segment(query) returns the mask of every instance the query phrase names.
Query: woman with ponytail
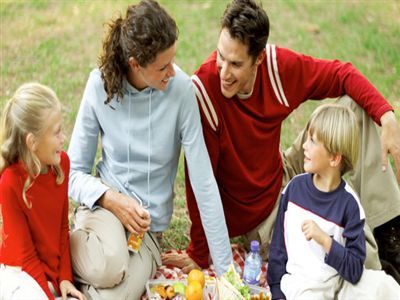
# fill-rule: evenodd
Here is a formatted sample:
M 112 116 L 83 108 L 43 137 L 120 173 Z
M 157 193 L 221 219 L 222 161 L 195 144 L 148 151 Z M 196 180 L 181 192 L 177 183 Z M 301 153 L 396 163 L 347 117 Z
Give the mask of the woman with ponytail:
M 82 291 L 91 299 L 138 299 L 143 292 L 146 281 L 154 275 L 157 268 L 161 263 L 159 242 L 171 219 L 173 208 L 174 185 L 181 148 L 183 147 L 192 185 L 198 204 L 212 259 L 218 274 L 225 272 L 232 259 L 228 235 L 219 193 L 203 138 L 198 108 L 191 80 L 174 62 L 178 30 L 175 22 L 159 4 L 152 0 L 146 0 L 128 7 L 125 17 L 120 17 L 109 24 L 109 31 L 103 43 L 103 51 L 100 57 L 99 68 L 91 72 L 85 89 L 68 150 L 71 159 L 70 196 L 80 204 L 75 215 L 75 230 L 71 235 L 72 266 L 77 279 L 81 283 Z M 127 240 L 129 234 L 144 234 L 142 245 L 137 252 L 128 251 Z M 100 159 L 93 170 L 99 141 L 101 150 Z

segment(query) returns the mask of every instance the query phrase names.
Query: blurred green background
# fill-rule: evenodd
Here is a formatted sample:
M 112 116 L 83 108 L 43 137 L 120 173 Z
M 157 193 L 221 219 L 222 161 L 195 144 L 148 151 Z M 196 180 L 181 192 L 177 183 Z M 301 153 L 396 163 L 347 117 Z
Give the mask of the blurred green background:
M 30 81 L 37 81 L 50 86 L 55 90 L 64 106 L 64 117 L 67 139 L 66 150 L 84 88 L 90 70 L 96 67 L 102 41 L 107 28 L 107 21 L 125 12 L 127 6 L 139 1 L 108 1 L 104 0 L 82 1 L 16 1 L 0 0 L 0 77 L 0 107 L 2 111 L 5 102 L 22 83 Z M 350 61 L 375 85 L 395 108 L 399 120 L 400 93 L 400 1 L 324 1 L 320 0 L 284 1 L 261 1 L 269 16 L 271 25 L 269 42 L 320 58 Z M 161 0 L 159 1 L 176 20 L 180 31 L 176 63 L 185 71 L 190 74 L 194 71 L 216 46 L 219 30 L 219 20 L 229 0 Z M 174 248 L 182 249 L 186 247 L 189 222 L 186 215 L 183 173 L 181 163 L 176 183 L 176 192 L 174 216 L 169 230 L 165 234 L 165 249 Z M 282 135 L 282 148 L 288 147 L 305 123 L 312 111 L 318 103 L 310 101 L 301 107 L 285 122 Z

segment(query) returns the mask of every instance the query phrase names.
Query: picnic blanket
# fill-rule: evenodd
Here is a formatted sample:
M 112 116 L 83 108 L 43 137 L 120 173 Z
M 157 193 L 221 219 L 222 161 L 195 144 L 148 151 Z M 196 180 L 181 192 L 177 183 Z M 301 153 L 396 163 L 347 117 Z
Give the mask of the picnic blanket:
M 157 271 L 153 279 L 184 280 L 187 278 L 187 274 L 184 274 L 180 268 L 169 266 L 162 265 Z M 238 244 L 234 244 L 230 247 L 232 248 L 233 263 L 236 270 L 242 278 L 245 261 L 246 254 L 246 250 L 242 246 Z M 208 268 L 202 270 L 205 276 L 216 277 L 216 273 L 213 265 Z M 263 261 L 262 268 L 262 274 L 266 279 L 267 264 Z M 181 254 L 186 252 L 183 250 L 171 250 L 166 253 L 177 253 Z M 142 300 L 147 299 L 146 295 L 142 295 Z M 266 287 L 268 286 L 267 282 L 261 286 Z

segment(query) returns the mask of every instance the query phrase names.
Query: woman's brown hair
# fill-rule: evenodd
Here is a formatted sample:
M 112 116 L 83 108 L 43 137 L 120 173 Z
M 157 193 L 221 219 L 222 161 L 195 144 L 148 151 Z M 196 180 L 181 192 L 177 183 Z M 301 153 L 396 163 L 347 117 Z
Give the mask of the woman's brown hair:
M 122 87 L 123 79 L 129 69 L 128 59 L 132 57 L 138 62 L 140 66 L 144 67 L 155 60 L 158 53 L 168 49 L 175 43 L 178 37 L 178 29 L 175 22 L 172 18 L 156 1 L 150 0 L 143 0 L 137 5 L 132 5 L 128 7 L 125 18 L 119 17 L 115 20 L 109 23 L 109 31 L 103 43 L 103 51 L 99 59 L 99 65 L 107 96 L 105 103 L 108 104 L 116 93 L 117 100 L 123 96 Z

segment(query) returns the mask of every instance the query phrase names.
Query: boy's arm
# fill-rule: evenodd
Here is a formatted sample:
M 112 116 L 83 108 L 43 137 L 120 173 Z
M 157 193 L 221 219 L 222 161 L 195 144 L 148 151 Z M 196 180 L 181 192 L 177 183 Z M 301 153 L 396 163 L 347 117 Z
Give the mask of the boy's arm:
M 336 241 L 332 239 L 332 245 L 330 251 L 325 257 L 325 263 L 337 270 L 340 275 L 346 280 L 354 284 L 358 282 L 363 272 L 363 265 L 365 260 L 366 252 L 364 228 L 365 219 L 354 220 L 354 215 L 351 220 L 346 224 L 343 235 L 346 239 L 346 243 L 344 247 Z
M 288 258 L 285 244 L 284 225 L 284 218 L 285 212 L 287 208 L 287 195 L 283 194 L 282 195 L 280 202 L 274 231 L 270 249 L 268 265 L 267 276 L 267 280 L 270 287 L 272 295 L 272 299 L 284 299 L 285 297 L 280 287 L 281 278 L 286 272 L 286 265 Z

